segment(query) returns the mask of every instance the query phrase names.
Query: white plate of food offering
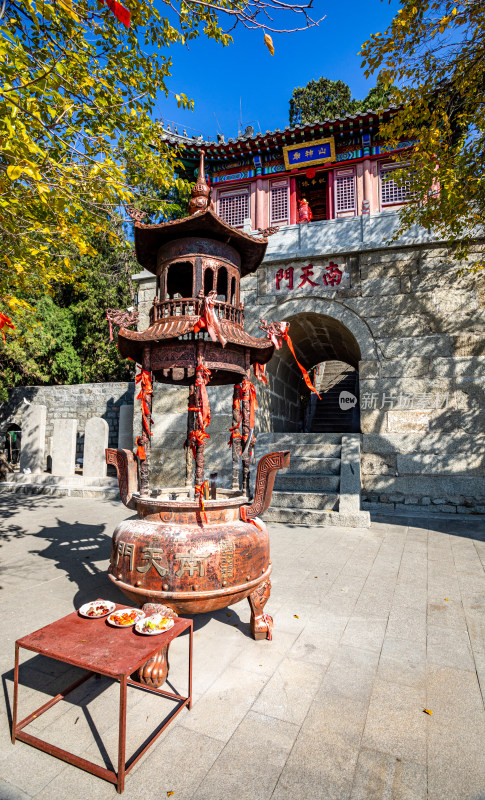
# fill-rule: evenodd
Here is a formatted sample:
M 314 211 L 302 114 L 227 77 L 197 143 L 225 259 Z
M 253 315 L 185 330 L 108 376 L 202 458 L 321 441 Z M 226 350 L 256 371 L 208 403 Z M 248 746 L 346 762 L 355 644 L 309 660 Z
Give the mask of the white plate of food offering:
M 89 602 L 79 608 L 78 613 L 82 616 L 93 619 L 105 617 L 116 609 L 116 603 L 100 599 L 97 600 Z
M 173 618 L 165 617 L 161 614 L 153 614 L 152 616 L 146 617 L 135 624 L 135 629 L 138 633 L 146 635 L 157 635 L 165 632 L 174 626 L 174 622 Z
M 118 627 L 130 627 L 144 618 L 145 614 L 142 610 L 131 608 L 125 608 L 115 611 L 109 616 L 107 621 L 112 625 Z

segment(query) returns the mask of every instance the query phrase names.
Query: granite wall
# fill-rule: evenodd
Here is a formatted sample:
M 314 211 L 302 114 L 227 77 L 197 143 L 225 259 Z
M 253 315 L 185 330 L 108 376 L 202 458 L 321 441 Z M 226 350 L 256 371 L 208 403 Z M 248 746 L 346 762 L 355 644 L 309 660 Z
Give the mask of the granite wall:
M 272 237 L 270 252 L 257 273 L 241 281 L 246 309 L 246 330 L 260 336 L 259 318 L 289 320 L 298 357 L 307 368 L 326 358 L 339 358 L 350 363 L 351 354 L 358 352 L 362 446 L 362 507 L 373 510 L 425 510 L 461 513 L 485 513 L 485 281 L 483 275 L 465 270 L 454 261 L 452 252 L 438 243 L 426 241 L 377 247 L 374 243 L 352 245 L 349 252 L 325 250 L 321 233 L 315 239 L 315 251 L 311 251 L 310 225 L 303 253 L 285 245 L 285 232 Z M 302 425 L 298 399 L 302 389 L 301 375 L 285 350 L 277 353 L 268 368 L 269 388 L 257 384 L 260 431 L 298 431 Z M 155 425 L 166 433 L 160 449 L 167 471 L 164 476 L 182 477 L 181 445 L 185 437 L 186 390 L 161 389 L 154 403 Z M 209 389 L 213 418 L 206 462 L 230 479 L 230 454 L 225 445 L 230 424 L 230 390 Z M 154 293 L 153 277 L 146 273 L 139 286 L 150 304 Z M 339 285 L 324 283 L 331 263 L 343 274 Z M 293 288 L 280 276 L 292 266 Z M 307 266 L 311 266 L 310 280 L 300 287 Z M 485 244 L 476 243 L 472 257 L 485 250 Z M 276 274 L 281 278 L 276 290 Z
M 14 423 L 22 427 L 22 413 L 25 406 L 24 398 L 32 403 L 41 404 L 47 406 L 46 439 L 46 452 L 49 456 L 53 427 L 53 419 L 74 418 L 78 420 L 76 458 L 83 458 L 84 432 L 87 420 L 92 417 L 100 417 L 106 420 L 109 426 L 109 447 L 116 447 L 118 442 L 119 416 L 119 408 L 123 405 L 134 405 L 134 383 L 128 382 L 117 383 L 16 387 L 9 392 L 9 400 L 0 406 L 0 445 L 3 449 L 5 439 L 4 435 L 10 424 Z

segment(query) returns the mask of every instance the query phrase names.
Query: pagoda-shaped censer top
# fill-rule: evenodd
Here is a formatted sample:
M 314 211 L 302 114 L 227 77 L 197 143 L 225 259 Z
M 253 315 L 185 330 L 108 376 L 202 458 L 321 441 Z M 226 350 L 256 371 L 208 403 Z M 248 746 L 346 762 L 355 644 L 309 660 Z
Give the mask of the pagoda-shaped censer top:
M 202 152 L 198 180 L 192 192 L 189 217 L 156 225 L 135 224 L 135 247 L 137 259 L 141 265 L 157 276 L 156 294 L 150 314 L 150 326 L 144 331 L 120 330 L 118 340 L 119 353 L 140 363 L 160 382 L 178 385 L 192 385 L 197 367 L 202 362 L 211 372 L 210 385 L 234 384 L 243 378 L 252 363 L 266 364 L 273 355 L 275 345 L 267 338 L 253 337 L 244 330 L 244 307 L 240 300 L 240 278 L 257 270 L 264 256 L 267 244 L 266 239 L 256 239 L 225 223 L 208 207 L 210 190 L 205 181 Z

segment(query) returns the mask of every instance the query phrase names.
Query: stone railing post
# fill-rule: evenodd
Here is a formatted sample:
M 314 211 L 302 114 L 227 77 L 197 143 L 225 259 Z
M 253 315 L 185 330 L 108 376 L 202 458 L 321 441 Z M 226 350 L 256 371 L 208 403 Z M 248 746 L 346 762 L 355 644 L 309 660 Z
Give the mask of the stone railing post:
M 339 511 L 342 513 L 354 513 L 360 511 L 361 489 L 360 446 L 360 434 L 346 434 L 342 435 L 341 452 L 340 485 L 340 490 Z
M 20 470 L 28 469 L 33 473 L 39 473 L 44 471 L 45 467 L 45 444 L 46 422 L 47 410 L 45 405 L 29 404 L 24 407 L 22 415 L 21 431 L 22 437 L 21 443 L 20 464 Z
M 107 470 L 105 451 L 108 446 L 109 430 L 108 422 L 100 417 L 93 417 L 87 420 L 85 431 L 83 461 L 83 477 L 93 478 L 106 476 Z
M 67 476 L 75 474 L 76 445 L 77 433 L 77 419 L 55 419 L 53 425 L 52 450 L 52 474 L 59 476 Z

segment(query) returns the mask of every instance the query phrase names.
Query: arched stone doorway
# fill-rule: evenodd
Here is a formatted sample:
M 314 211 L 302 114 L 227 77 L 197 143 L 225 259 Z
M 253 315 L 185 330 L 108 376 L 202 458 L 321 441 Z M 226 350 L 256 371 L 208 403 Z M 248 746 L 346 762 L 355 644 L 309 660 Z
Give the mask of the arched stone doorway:
M 366 324 L 356 314 L 336 303 L 322 298 L 302 298 L 301 302 L 292 300 L 267 309 L 265 315 L 269 319 L 285 320 L 290 323 L 290 333 L 298 359 L 311 375 L 322 397 L 321 401 L 306 388 L 300 372 L 287 345 L 277 352 L 268 366 L 268 371 L 273 377 L 267 417 L 270 431 L 335 432 L 360 432 L 359 393 L 358 371 L 360 360 L 371 360 L 376 357 L 374 340 Z

